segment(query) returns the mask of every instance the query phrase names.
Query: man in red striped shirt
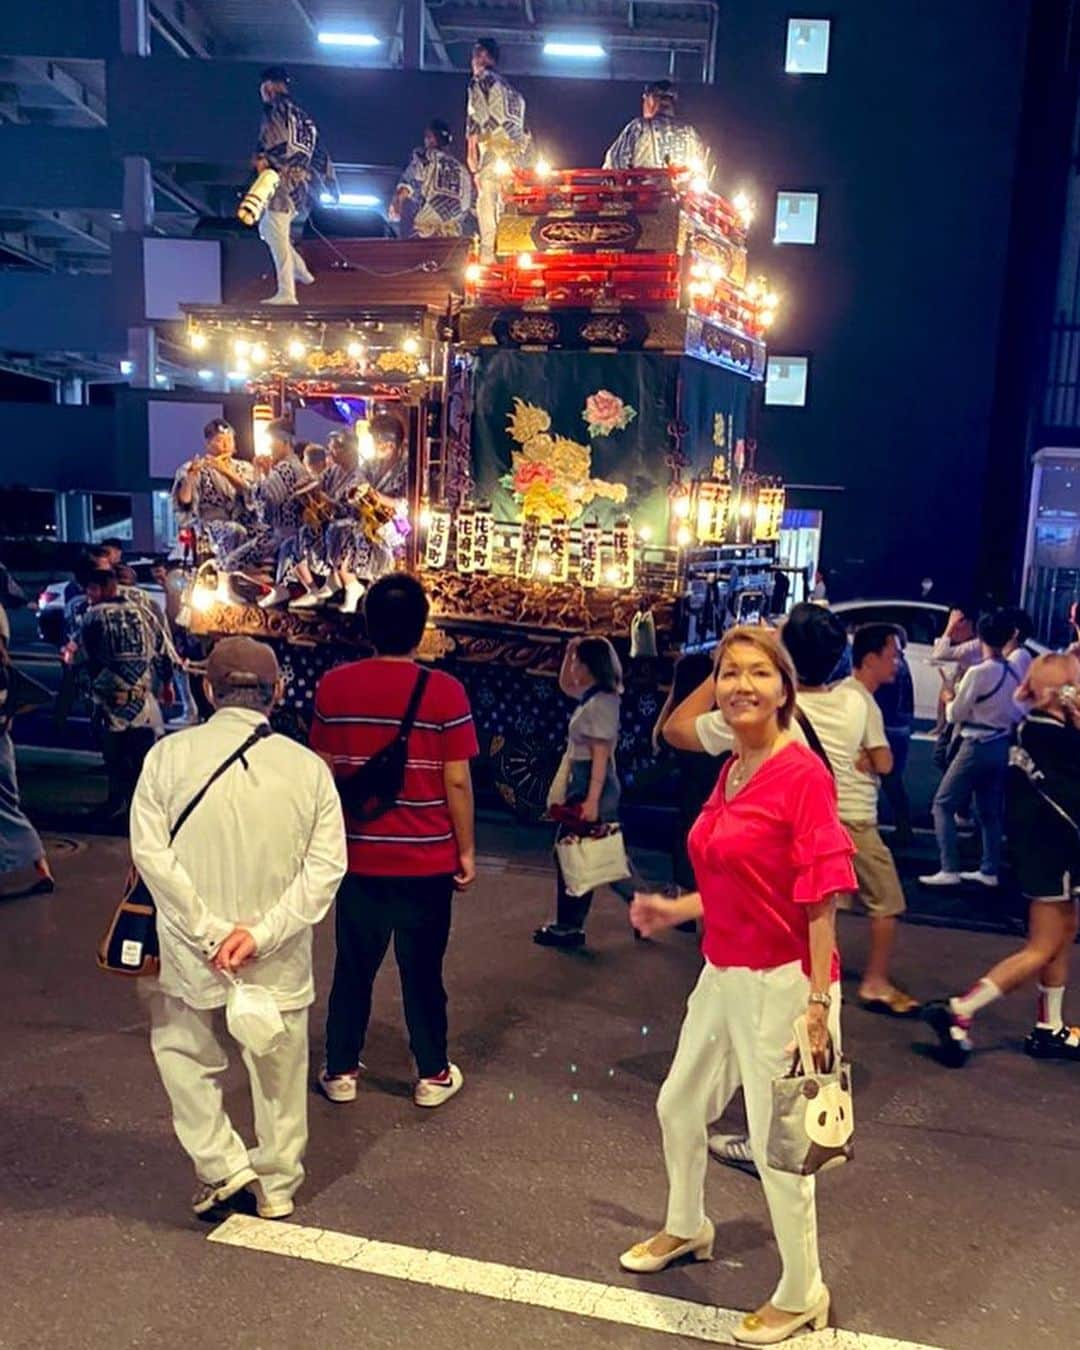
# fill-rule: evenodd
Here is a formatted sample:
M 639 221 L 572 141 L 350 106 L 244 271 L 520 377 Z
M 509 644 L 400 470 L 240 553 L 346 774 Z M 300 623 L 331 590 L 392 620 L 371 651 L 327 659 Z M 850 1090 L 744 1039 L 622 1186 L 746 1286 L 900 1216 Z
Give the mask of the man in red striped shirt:
M 337 960 L 328 1010 L 326 1064 L 318 1079 L 322 1091 L 333 1102 L 354 1101 L 375 977 L 393 937 L 411 1046 L 419 1072 L 413 1100 L 420 1106 L 437 1107 L 460 1090 L 464 1075 L 448 1060 L 446 998 L 441 971 L 450 931 L 452 894 L 473 884 L 476 869 L 473 800 L 469 762 L 479 749 L 465 688 L 445 672 L 431 670 L 408 737 L 404 781 L 392 807 L 363 824 L 346 814 L 349 871 L 339 890 L 336 909 Z M 340 778 L 347 777 L 392 742 L 399 731 L 421 670 L 415 660 L 429 612 L 427 596 L 416 578 L 393 572 L 373 583 L 363 606 L 368 636 L 377 656 L 330 670 L 318 686 L 310 743 Z

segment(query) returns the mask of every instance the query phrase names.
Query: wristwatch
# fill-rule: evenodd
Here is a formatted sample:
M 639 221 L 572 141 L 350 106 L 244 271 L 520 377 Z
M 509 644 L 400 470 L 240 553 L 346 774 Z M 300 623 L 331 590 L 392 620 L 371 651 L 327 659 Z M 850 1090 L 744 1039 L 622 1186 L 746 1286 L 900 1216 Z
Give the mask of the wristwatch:
M 827 1009 L 831 1008 L 832 1001 L 831 996 L 828 992 L 811 992 L 808 997 L 808 1004 L 817 1004 L 822 1006 Z

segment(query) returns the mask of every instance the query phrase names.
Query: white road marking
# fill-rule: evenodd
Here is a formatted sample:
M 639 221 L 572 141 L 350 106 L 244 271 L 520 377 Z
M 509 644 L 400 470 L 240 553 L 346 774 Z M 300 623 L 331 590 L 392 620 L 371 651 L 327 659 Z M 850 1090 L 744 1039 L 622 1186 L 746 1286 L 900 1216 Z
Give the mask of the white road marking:
M 716 1344 L 733 1345 L 731 1331 L 744 1314 L 731 1310 L 655 1294 L 636 1289 L 614 1286 L 304 1226 L 268 1221 L 236 1214 L 231 1216 L 208 1236 L 210 1242 L 289 1257 L 483 1297 L 538 1307 Z M 804 1343 L 815 1350 L 936 1350 L 932 1347 L 874 1335 L 831 1329 Z

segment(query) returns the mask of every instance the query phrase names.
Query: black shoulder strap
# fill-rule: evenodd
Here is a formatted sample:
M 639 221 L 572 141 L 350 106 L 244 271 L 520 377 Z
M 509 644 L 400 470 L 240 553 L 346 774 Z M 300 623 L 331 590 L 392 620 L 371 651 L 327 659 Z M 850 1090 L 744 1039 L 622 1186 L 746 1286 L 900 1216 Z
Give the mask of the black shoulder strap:
M 425 667 L 421 666 L 411 696 L 401 723 L 397 738 L 400 741 L 406 741 L 413 728 L 430 672 Z
M 829 772 L 831 776 L 836 777 L 828 755 L 810 720 L 803 710 L 796 704 L 794 715 L 803 733 L 809 747 L 821 760 Z
M 1000 657 L 1003 669 L 999 678 L 993 689 L 975 698 L 973 703 L 978 704 L 986 701 L 996 696 L 1010 675 L 1019 682 L 1019 675 L 1007 660 Z
M 187 804 L 181 812 L 171 830 L 169 842 L 172 843 L 181 828 L 216 780 L 236 761 L 243 758 L 247 751 L 259 741 L 274 734 L 268 722 L 263 722 L 245 741 L 222 762 L 203 786 Z

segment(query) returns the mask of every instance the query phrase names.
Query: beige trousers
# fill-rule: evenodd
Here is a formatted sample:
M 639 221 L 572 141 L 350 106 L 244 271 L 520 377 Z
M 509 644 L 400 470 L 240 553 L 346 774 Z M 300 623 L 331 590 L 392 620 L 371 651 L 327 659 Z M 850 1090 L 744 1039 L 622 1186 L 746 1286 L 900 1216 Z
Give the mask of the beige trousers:
M 781 1260 L 782 1274 L 771 1301 L 779 1309 L 798 1313 L 815 1305 L 823 1290 L 818 1248 L 814 1178 L 780 1172 L 767 1166 L 766 1155 L 772 1108 L 771 1081 L 789 1072 L 794 1020 L 806 1010 L 810 982 L 797 962 L 773 969 L 721 968 L 706 964 L 689 999 L 673 1063 L 657 1100 L 669 1186 L 666 1232 L 684 1238 L 694 1235 L 703 1225 L 708 1125 L 722 1110 L 739 1085 L 743 1087 L 751 1148 L 759 1171 Z M 840 1044 L 840 987 L 833 986 L 830 1028 L 837 1050 Z
M 172 1108 L 174 1130 L 180 1143 L 192 1161 L 199 1180 L 209 1183 L 225 1179 L 249 1164 L 258 1174 L 265 1204 L 276 1205 L 291 1199 L 305 1177 L 301 1160 L 307 1144 L 308 1060 L 308 1009 L 282 1013 L 287 1035 L 282 1047 L 267 1056 L 256 1057 L 241 1049 L 250 1082 L 257 1147 L 249 1151 L 225 1112 L 221 1078 L 230 1063 L 222 1042 L 229 1039 L 223 1025 L 215 1026 L 222 1018 L 222 1010 L 199 1010 L 157 990 L 149 996 L 152 1052 Z

